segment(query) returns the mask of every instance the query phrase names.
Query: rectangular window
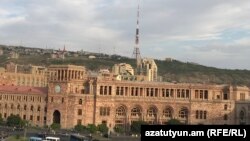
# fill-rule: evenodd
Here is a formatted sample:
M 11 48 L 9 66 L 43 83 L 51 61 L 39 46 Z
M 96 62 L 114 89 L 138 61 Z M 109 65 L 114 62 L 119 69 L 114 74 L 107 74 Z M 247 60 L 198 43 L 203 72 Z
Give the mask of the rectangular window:
M 198 96 L 199 94 L 198 90 L 195 90 L 195 99 L 198 99 L 200 97 Z
M 37 116 L 37 121 L 40 121 L 40 116 Z
M 208 99 L 208 90 L 205 90 L 204 93 L 204 99 Z
M 78 125 L 82 125 L 82 120 L 80 119 L 78 119 L 77 122 Z
M 110 114 L 110 107 L 100 107 L 100 116 L 109 116 Z
M 240 93 L 240 100 L 245 100 L 245 93 Z
M 225 93 L 223 95 L 224 100 L 228 100 L 228 95 L 229 94 Z
M 30 120 L 33 121 L 33 117 L 34 116 L 30 115 Z
M 78 109 L 78 115 L 82 115 L 82 109 Z
M 103 86 L 100 86 L 100 95 L 103 95 Z
M 180 91 L 181 90 L 177 89 L 177 98 L 180 98 Z

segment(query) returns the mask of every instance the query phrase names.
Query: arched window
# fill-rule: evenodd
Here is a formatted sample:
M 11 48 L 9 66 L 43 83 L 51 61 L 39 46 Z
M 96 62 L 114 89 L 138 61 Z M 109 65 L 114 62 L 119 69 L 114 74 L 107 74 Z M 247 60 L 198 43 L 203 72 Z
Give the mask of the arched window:
M 240 120 L 245 120 L 245 112 L 242 110 L 241 109 L 239 116 Z
M 186 108 L 182 108 L 179 112 L 179 117 L 181 118 L 185 118 L 185 120 L 188 116 L 188 110 Z
M 41 107 L 39 106 L 38 105 L 37 111 L 41 111 Z
M 126 108 L 123 106 L 121 106 L 117 108 L 116 111 L 116 116 L 126 116 Z
M 156 117 L 157 115 L 157 111 L 155 107 L 150 107 L 147 111 L 147 116 L 150 117 Z
M 20 104 L 18 104 L 17 109 L 20 110 Z
M 5 109 L 9 108 L 8 107 L 7 103 L 6 105 L 5 103 Z
M 14 105 L 12 103 L 11 105 L 11 109 L 14 109 Z
M 24 105 L 24 110 L 27 110 L 27 105 Z
M 163 116 L 168 118 L 172 118 L 173 112 L 172 108 L 168 107 L 164 109 L 163 112 Z
M 32 104 L 30 110 L 33 111 L 34 109 L 33 105 Z
M 141 116 L 141 109 L 138 107 L 136 107 L 132 109 L 131 112 L 131 116 Z

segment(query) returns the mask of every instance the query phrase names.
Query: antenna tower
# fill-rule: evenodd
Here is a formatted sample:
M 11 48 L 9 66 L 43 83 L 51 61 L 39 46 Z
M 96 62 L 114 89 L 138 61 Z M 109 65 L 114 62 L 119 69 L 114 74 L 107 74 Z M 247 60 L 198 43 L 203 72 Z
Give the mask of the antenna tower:
M 135 45 L 133 53 L 134 58 L 135 56 L 137 68 L 138 73 L 140 72 L 141 66 L 141 57 L 139 47 L 139 15 L 140 9 L 139 4 L 139 0 L 138 0 L 138 4 L 137 15 L 137 24 L 136 29 L 135 44 Z

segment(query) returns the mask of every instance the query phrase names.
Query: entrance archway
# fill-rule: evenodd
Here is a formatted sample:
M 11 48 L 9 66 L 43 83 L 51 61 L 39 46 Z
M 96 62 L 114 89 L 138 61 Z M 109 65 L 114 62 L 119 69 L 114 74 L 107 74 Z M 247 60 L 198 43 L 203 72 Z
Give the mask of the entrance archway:
M 60 124 L 60 120 L 61 116 L 60 112 L 57 110 L 55 110 L 53 114 L 53 123 L 55 123 Z

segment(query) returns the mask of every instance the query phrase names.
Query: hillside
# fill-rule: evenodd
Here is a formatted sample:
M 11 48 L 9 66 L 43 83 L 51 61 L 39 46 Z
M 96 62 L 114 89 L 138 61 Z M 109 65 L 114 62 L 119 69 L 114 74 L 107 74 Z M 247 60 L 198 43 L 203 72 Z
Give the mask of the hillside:
M 18 64 L 29 64 L 47 66 L 53 64 L 66 64 L 83 65 L 87 68 L 91 70 L 97 70 L 101 68 L 106 68 L 110 69 L 114 64 L 119 63 L 128 63 L 135 67 L 135 60 L 130 58 L 115 55 L 109 56 L 109 55 L 93 53 L 83 52 L 78 52 L 76 56 L 72 55 L 77 53 L 75 52 L 68 52 L 68 54 L 64 60 L 60 59 L 50 59 L 50 52 L 43 49 L 38 49 L 34 48 L 27 51 L 27 48 L 21 47 L 14 47 L 0 46 L 4 52 L 4 54 L 0 56 L 0 66 L 4 66 L 7 62 L 14 62 Z M 163 81 L 173 82 L 204 83 L 225 84 L 250 85 L 250 70 L 236 70 L 220 69 L 212 67 L 208 67 L 196 64 L 190 63 L 186 63 L 174 60 L 175 61 L 168 61 L 156 60 L 156 65 L 157 63 L 159 75 L 163 76 Z M 10 59 L 8 53 L 13 50 L 19 53 L 19 59 Z M 97 57 L 94 59 L 90 59 L 87 57 L 91 55 L 95 55 Z

